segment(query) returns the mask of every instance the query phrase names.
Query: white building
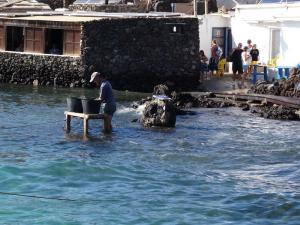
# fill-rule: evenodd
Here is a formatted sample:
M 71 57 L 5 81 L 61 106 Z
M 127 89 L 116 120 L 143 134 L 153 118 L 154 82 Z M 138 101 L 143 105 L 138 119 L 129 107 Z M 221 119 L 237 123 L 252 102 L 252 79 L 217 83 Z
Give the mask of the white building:
M 200 32 L 200 48 L 205 50 L 208 55 L 210 55 L 208 46 L 214 37 L 212 30 L 215 28 L 222 27 L 227 27 L 231 32 L 232 36 L 232 40 L 224 40 L 226 43 L 232 41 L 232 45 L 236 46 L 237 43 L 242 42 L 245 46 L 247 40 L 250 39 L 255 43 L 260 51 L 260 61 L 263 63 L 267 63 L 271 62 L 271 59 L 278 58 L 277 63 L 278 66 L 295 66 L 300 63 L 300 1 L 283 1 L 277 0 L 278 3 L 270 3 L 250 4 L 246 5 L 240 4 L 236 5 L 234 13 L 225 16 L 220 14 L 216 15 L 205 15 L 200 17 L 201 24 L 199 28 Z M 267 2 L 276 2 L 276 0 L 267 0 Z

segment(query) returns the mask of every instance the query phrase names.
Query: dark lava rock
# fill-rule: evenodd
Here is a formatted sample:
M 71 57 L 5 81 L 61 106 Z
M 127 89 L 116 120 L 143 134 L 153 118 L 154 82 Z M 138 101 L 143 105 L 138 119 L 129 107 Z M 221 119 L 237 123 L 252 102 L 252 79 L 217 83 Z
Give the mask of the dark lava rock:
M 300 120 L 300 118 L 298 114 L 296 113 L 296 109 L 291 108 L 280 105 L 275 105 L 271 106 L 254 104 L 252 106 L 251 104 L 250 111 L 253 113 L 257 114 L 262 117 L 269 119 L 286 120 Z
M 174 105 L 178 108 L 185 108 L 198 107 L 198 99 L 190 94 L 188 93 L 182 93 L 172 92 L 171 94 Z
M 292 68 L 290 72 L 289 77 L 288 79 L 282 78 L 284 79 L 274 81 L 273 83 L 262 81 L 257 82 L 254 86 L 253 85 L 248 93 L 264 94 L 281 96 L 292 97 L 300 97 L 300 69 L 296 68 Z
M 153 95 L 165 95 L 169 97 L 171 96 L 171 93 L 169 89 L 166 85 L 160 84 L 155 86 L 153 91 Z
M 163 101 L 153 100 L 153 101 L 146 103 L 146 106 L 143 112 L 143 114 L 141 120 L 142 124 L 146 127 L 158 126 L 163 127 L 174 127 L 176 123 L 176 109 L 173 104 L 169 101 Z

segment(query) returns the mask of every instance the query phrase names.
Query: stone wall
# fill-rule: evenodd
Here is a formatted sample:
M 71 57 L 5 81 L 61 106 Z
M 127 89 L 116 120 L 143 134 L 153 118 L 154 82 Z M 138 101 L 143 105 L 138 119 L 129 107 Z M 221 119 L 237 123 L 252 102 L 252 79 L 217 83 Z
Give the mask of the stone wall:
M 74 87 L 83 87 L 90 86 L 89 79 L 92 72 L 98 71 L 106 74 L 115 89 L 136 91 L 151 92 L 154 86 L 160 83 L 164 83 L 177 89 L 186 90 L 194 89 L 198 83 L 197 58 L 197 54 L 199 46 L 198 33 L 198 20 L 193 18 L 124 18 L 112 19 L 107 18 L 105 19 L 92 21 L 82 23 L 81 44 L 81 56 L 76 57 L 41 54 L 35 54 L 11 52 L 0 52 L 0 83 L 32 84 L 34 80 L 38 80 L 39 85 L 53 85 L 55 79 L 57 86 Z M 177 32 L 173 33 L 174 25 Z
M 85 86 L 85 82 L 87 82 L 83 79 L 84 71 L 84 67 L 82 64 L 80 57 L 50 56 L 52 55 L 35 55 L 31 54 L 6 52 L 0 52 L 0 82 L 3 83 L 26 84 L 32 84 L 34 80 L 38 80 L 39 85 L 54 85 L 54 79 L 58 86 L 72 87 L 72 86 L 76 87 Z
M 135 5 L 117 4 L 100 5 L 86 4 L 77 4 L 75 5 L 70 5 L 69 8 L 70 10 L 77 11 L 87 11 L 106 12 L 138 12 L 143 13 L 147 11 L 146 4 Z
M 198 83 L 197 60 L 197 54 L 199 47 L 198 20 L 194 18 L 123 18 L 121 19 L 106 19 L 99 21 L 94 21 L 83 23 L 82 28 L 82 54 L 83 62 L 87 67 L 85 75 L 87 78 L 91 72 L 98 71 L 107 74 L 115 88 L 121 90 L 127 89 L 137 91 L 151 91 L 156 84 L 165 83 L 179 87 L 184 90 L 190 90 L 196 87 Z M 176 26 L 176 33 L 173 33 L 174 26 Z
M 44 3 L 49 5 L 53 10 L 57 8 L 63 8 L 64 6 L 64 1 L 65 1 L 65 7 L 67 7 L 74 2 L 76 1 L 74 0 L 42 0 L 38 0 L 38 2 Z

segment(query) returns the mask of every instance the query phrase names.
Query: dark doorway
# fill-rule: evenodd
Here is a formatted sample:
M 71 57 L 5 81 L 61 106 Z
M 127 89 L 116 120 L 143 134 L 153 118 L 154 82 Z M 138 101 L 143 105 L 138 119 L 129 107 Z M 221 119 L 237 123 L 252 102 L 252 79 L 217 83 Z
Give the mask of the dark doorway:
M 45 53 L 51 54 L 55 54 L 59 55 L 63 54 L 63 30 L 61 29 L 46 29 L 45 38 Z
M 222 49 L 224 54 L 224 57 L 226 57 L 231 53 L 232 47 L 232 38 L 231 29 L 227 27 L 216 27 L 212 28 L 212 40 L 216 40 L 218 44 Z
M 23 27 L 12 27 L 8 26 L 7 29 L 6 37 L 7 45 L 6 50 L 11 51 L 16 51 L 23 52 L 24 50 L 24 36 Z

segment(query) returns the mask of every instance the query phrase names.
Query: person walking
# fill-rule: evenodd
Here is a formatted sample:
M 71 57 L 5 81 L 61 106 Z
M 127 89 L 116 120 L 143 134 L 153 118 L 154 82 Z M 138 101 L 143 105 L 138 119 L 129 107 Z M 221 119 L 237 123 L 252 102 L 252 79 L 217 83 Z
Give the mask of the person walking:
M 219 47 L 216 40 L 213 40 L 211 44 L 211 57 L 209 61 L 209 65 L 210 77 L 212 77 L 214 73 L 214 71 L 217 71 L 218 69 L 218 64 L 220 56 L 219 57 L 218 51 Z
M 102 103 L 104 103 L 104 109 L 103 107 L 104 114 L 104 118 L 103 129 L 105 133 L 111 133 L 112 131 L 112 125 L 111 123 L 114 112 L 115 114 L 116 109 L 116 105 L 113 93 L 112 87 L 109 81 L 107 80 L 105 75 L 98 72 L 94 72 L 91 76 L 90 82 L 92 83 L 93 82 L 97 84 L 97 86 L 100 86 L 100 89 L 99 98 Z
M 241 88 L 241 86 L 240 82 L 242 77 L 243 71 L 243 69 L 242 56 L 241 56 L 243 51 L 242 47 L 242 43 L 239 43 L 237 47 L 237 48 L 234 49 L 231 55 L 232 65 L 233 76 L 232 78 L 234 83 L 233 86 L 234 90 L 236 88 Z

